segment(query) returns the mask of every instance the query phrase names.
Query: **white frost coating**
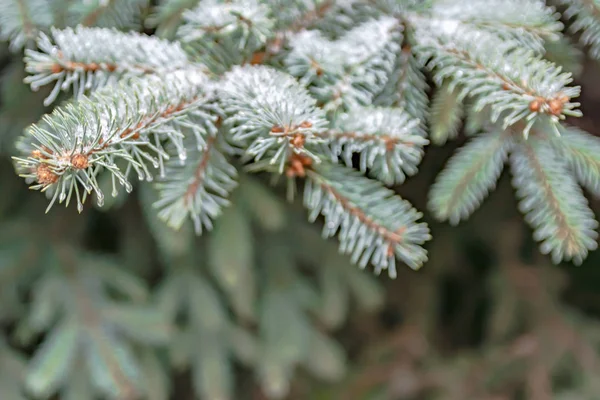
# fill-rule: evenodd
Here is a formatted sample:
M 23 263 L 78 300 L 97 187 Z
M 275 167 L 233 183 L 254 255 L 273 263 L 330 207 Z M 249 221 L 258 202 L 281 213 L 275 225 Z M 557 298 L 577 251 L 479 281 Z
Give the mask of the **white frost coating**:
M 540 0 L 471 0 L 467 2 L 456 0 L 440 0 L 435 2 L 431 10 L 431 14 L 444 18 L 454 19 L 458 21 L 477 23 L 488 23 L 496 24 L 509 23 L 513 25 L 520 25 L 526 28 L 546 28 L 550 31 L 560 31 L 562 24 L 557 21 L 557 16 L 554 9 L 546 5 L 544 1 Z
M 75 187 L 80 184 L 85 188 L 83 192 L 76 191 L 79 210 L 87 192 L 95 192 L 100 202 L 103 197 L 96 180 L 98 168 L 106 168 L 127 191 L 131 190 L 131 185 L 128 181 L 128 172 L 133 169 L 140 179 L 152 180 L 154 173 L 150 171 L 155 168 L 164 169 L 164 161 L 170 156 L 163 147 L 162 139 L 167 139 L 182 161 L 187 157 L 182 131 L 186 129 L 198 144 L 198 148 L 204 148 L 207 135 L 214 135 L 217 129 L 214 125 L 219 110 L 212 104 L 214 88 L 205 75 L 196 69 L 185 71 L 177 71 L 160 76 L 153 75 L 134 79 L 116 88 L 107 88 L 97 91 L 90 97 L 83 97 L 76 103 L 70 103 L 63 107 L 56 108 L 53 113 L 45 116 L 40 123 L 31 126 L 29 138 L 24 138 L 19 147 L 26 157 L 17 160 L 27 180 L 36 181 L 35 171 L 42 162 L 39 157 L 30 156 L 33 150 L 41 151 L 45 157 L 43 161 L 59 179 L 52 185 L 54 193 L 50 206 L 57 200 L 68 200 Z M 71 158 L 76 154 L 85 155 L 86 167 L 77 167 Z M 127 172 L 120 171 L 115 163 L 117 159 L 124 159 L 128 165 Z M 49 186 L 38 183 L 31 188 L 46 190 Z M 113 193 L 116 190 L 113 178 Z
M 431 9 L 432 19 L 432 24 L 443 30 L 445 34 L 456 34 L 455 24 L 478 30 L 485 31 L 506 39 L 516 40 L 523 46 L 527 47 L 541 54 L 544 50 L 543 40 L 558 40 L 563 27 L 562 23 L 558 20 L 559 15 L 555 12 L 554 8 L 546 6 L 545 2 L 540 0 L 471 0 L 467 2 L 456 0 L 442 0 L 434 3 Z
M 253 156 L 258 160 L 268 153 L 276 152 L 270 155 L 271 164 L 278 163 L 281 170 L 285 161 L 291 135 L 302 135 L 307 142 L 319 142 L 314 133 L 323 131 L 327 123 L 324 112 L 316 106 L 316 101 L 293 77 L 268 67 L 260 66 L 245 66 L 235 67 L 226 75 L 221 83 L 220 93 L 225 109 L 229 115 L 227 123 L 232 125 L 231 131 L 235 140 L 241 143 L 249 141 L 247 153 Z M 303 146 L 294 150 L 310 155 Z M 275 127 L 281 127 L 282 132 L 271 132 Z
M 34 91 L 51 82 L 56 82 L 54 89 L 44 103 L 49 104 L 54 101 L 60 90 L 69 90 L 72 86 L 77 98 L 87 91 L 94 90 L 106 85 L 114 84 L 123 76 L 137 76 L 149 73 L 160 74 L 190 67 L 190 63 L 185 53 L 179 44 L 133 32 L 125 34 L 114 29 L 102 28 L 87 28 L 80 26 L 63 30 L 52 28 L 50 35 L 42 34 L 38 40 L 39 51 L 27 50 L 25 54 L 26 71 L 31 75 L 25 79 Z
M 188 42 L 198 40 L 208 33 L 217 32 L 224 34 L 230 33 L 241 28 L 246 36 L 252 34 L 261 42 L 265 42 L 270 31 L 273 26 L 273 22 L 269 16 L 270 10 L 266 5 L 256 0 L 236 0 L 225 2 L 217 0 L 204 0 L 195 8 L 191 10 L 186 10 L 182 16 L 185 23 L 178 29 L 178 35 L 183 41 Z
M 292 49 L 284 60 L 287 70 L 293 75 L 300 78 L 302 84 L 312 84 L 310 91 L 324 103 L 326 109 L 335 109 L 344 104 L 348 107 L 370 104 L 375 93 L 383 89 L 394 66 L 396 55 L 400 51 L 401 29 L 396 19 L 387 16 L 367 21 L 348 32 L 337 40 L 331 41 L 317 32 L 302 32 L 290 42 Z
M 363 173 L 369 171 L 381 181 L 389 185 L 402 183 L 406 177 L 415 174 L 424 153 L 423 147 L 429 143 L 419 120 L 413 118 L 401 109 L 395 108 L 371 107 L 353 109 L 351 113 L 341 115 L 337 121 L 334 129 L 328 133 L 329 139 L 328 145 L 334 158 L 340 157 L 350 168 L 353 164 L 353 154 L 360 154 L 359 168 Z

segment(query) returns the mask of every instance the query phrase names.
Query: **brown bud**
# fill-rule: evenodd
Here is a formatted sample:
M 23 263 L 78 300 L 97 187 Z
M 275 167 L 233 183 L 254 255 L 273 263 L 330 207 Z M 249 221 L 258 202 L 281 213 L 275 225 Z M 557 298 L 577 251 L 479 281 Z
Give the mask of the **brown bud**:
M 529 103 L 529 107 L 530 111 L 535 112 L 539 112 L 543 103 L 544 102 L 539 99 L 534 99 Z
M 553 99 L 548 102 L 548 105 L 550 109 L 550 111 L 553 115 L 558 116 L 562 114 L 564 103 L 558 99 Z
M 308 167 L 312 165 L 313 161 L 311 157 L 301 154 L 297 154 L 296 156 L 299 160 L 303 166 L 307 166 Z
M 266 54 L 266 52 L 262 51 L 264 52 L 257 52 L 252 55 L 250 62 L 251 65 L 256 65 L 261 64 L 264 62 Z
M 58 175 L 53 172 L 47 164 L 40 164 L 36 170 L 37 180 L 39 184 L 45 185 L 49 185 L 55 183 L 58 179 Z
M 303 121 L 299 126 L 300 128 L 307 129 L 312 127 L 314 125 L 309 121 Z
M 283 127 L 276 125 L 272 127 L 271 132 L 272 133 L 284 133 L 284 131 L 285 131 Z
M 31 152 L 31 157 L 40 159 L 41 157 L 42 159 L 42 153 L 41 151 L 36 149 Z
M 295 134 L 291 140 L 291 143 L 294 147 L 299 148 L 304 146 L 305 142 L 305 138 L 303 135 L 297 134 L 296 136 Z
M 55 74 L 63 71 L 63 67 L 60 65 L 56 63 L 51 66 L 51 72 Z
M 510 88 L 510 87 L 508 83 L 503 83 L 502 88 L 502 89 L 506 91 L 511 89 Z
M 76 169 L 84 169 L 88 167 L 89 163 L 87 155 L 81 154 L 76 154 L 71 157 L 71 165 Z
M 387 248 L 386 255 L 388 257 L 393 257 L 395 253 L 394 246 L 394 245 L 390 243 Z

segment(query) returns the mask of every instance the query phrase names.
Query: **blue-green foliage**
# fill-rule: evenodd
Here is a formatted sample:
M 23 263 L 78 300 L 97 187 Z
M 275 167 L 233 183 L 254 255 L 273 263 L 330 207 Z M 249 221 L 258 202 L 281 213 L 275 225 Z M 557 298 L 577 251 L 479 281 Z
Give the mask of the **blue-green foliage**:
M 493 190 L 505 164 L 509 164 L 520 208 L 545 253 L 556 263 L 570 259 L 579 264 L 597 245 L 597 223 L 579 184 L 597 196 L 600 192 L 600 140 L 563 122 L 567 117 L 581 116 L 576 99 L 581 92 L 570 73 L 579 70 L 576 50 L 565 55 L 560 14 L 540 0 L 428 0 L 296 0 L 163 0 L 153 9 L 147 0 L 52 1 L 0 0 L 0 37 L 14 54 L 23 51 L 25 82 L 41 96 L 36 104 L 56 105 L 35 123 L 0 114 L 0 120 L 29 126 L 19 138 L 13 158 L 18 174 L 47 197 L 49 214 L 40 225 L 15 219 L 0 230 L 0 287 L 0 321 L 17 322 L 13 339 L 24 345 L 41 340 L 29 362 L 0 339 L 0 393 L 21 400 L 20 388 L 38 400 L 58 394 L 72 400 L 86 400 L 98 395 L 111 399 L 145 398 L 163 400 L 170 396 L 170 368 L 189 370 L 195 393 L 200 399 L 237 399 L 235 362 L 250 368 L 266 396 L 273 399 L 286 397 L 295 372 L 301 368 L 324 380 L 338 380 L 346 370 L 344 353 L 323 327 L 338 328 L 349 314 L 349 299 L 354 297 L 362 308 L 375 309 L 381 302 L 380 290 L 372 277 L 345 265 L 344 253 L 352 263 L 396 276 L 398 261 L 416 270 L 428 261 L 424 243 L 432 238 L 420 212 L 390 189 L 416 173 L 429 143 L 442 144 L 459 136 L 461 125 L 472 138 L 450 160 L 430 190 L 429 207 L 434 217 L 455 224 L 467 218 Z M 81 249 L 75 241 L 52 237 L 61 215 L 52 205 L 75 203 L 80 213 L 91 196 L 100 210 L 118 209 L 135 188 L 161 264 L 158 287 L 148 288 L 144 282 L 146 268 L 132 265 L 156 262 L 145 248 L 134 250 L 126 269 L 121 259 Z M 300 190 L 311 222 L 323 217 L 323 237 L 338 236 L 339 248 L 333 249 L 294 211 L 248 173 L 257 171 L 287 181 L 290 194 Z M 579 0 L 567 2 L 566 16 L 596 59 L 600 40 L 600 13 Z M 27 230 L 28 242 L 15 247 L 9 236 L 15 226 Z M 36 247 L 45 254 L 44 260 L 21 259 Z M 11 379 L 5 379 L 4 361 L 13 364 Z M 32 294 L 31 305 L 23 304 L 20 290 Z M 431 75 L 436 86 L 430 94 L 426 76 Z M 156 29 L 154 34 L 141 34 L 142 27 Z

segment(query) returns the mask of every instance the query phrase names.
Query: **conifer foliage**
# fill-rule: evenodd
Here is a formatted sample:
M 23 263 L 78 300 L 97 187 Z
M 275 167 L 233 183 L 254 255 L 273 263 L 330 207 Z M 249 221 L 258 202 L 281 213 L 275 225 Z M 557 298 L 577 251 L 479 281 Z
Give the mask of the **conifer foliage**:
M 206 399 L 234 399 L 234 361 L 253 369 L 264 392 L 271 398 L 285 397 L 295 370 L 302 366 L 322 378 L 337 379 L 344 371 L 344 352 L 317 324 L 332 328 L 341 324 L 350 293 L 366 308 L 375 308 L 381 296 L 370 276 L 342 266 L 338 252 L 359 266 L 395 277 L 400 263 L 416 270 L 428 261 L 424 244 L 432 238 L 420 212 L 391 189 L 415 174 L 429 144 L 443 144 L 458 137 L 462 120 L 470 141 L 451 158 L 430 190 L 429 211 L 435 218 L 456 224 L 470 216 L 494 187 L 507 163 L 521 210 L 541 248 L 556 263 L 570 260 L 580 264 L 597 245 L 597 223 L 581 188 L 600 194 L 600 140 L 568 124 L 566 119 L 581 116 L 572 70 L 577 61 L 552 58 L 552 50 L 564 43 L 565 19 L 595 59 L 600 49 L 600 6 L 589 0 L 559 1 L 558 8 L 539 0 L 383 0 L 371 1 L 351 0 L 162 0 L 156 4 L 143 0 L 70 1 L 0 0 L 0 37 L 23 62 L 24 80 L 33 92 L 43 92 L 44 116 L 27 126 L 11 147 L 16 172 L 34 189 L 46 195 L 48 219 L 63 204 L 84 213 L 91 203 L 102 210 L 120 205 L 128 194 L 137 191 L 166 269 L 159 288 L 150 290 L 136 274 L 119 268 L 118 262 L 82 252 L 75 246 L 52 246 L 46 267 L 33 275 L 14 273 L 8 285 L 35 285 L 35 296 L 27 313 L 18 335 L 24 342 L 44 333 L 44 341 L 27 364 L 0 340 L 0 389 L 10 400 L 22 398 L 16 383 L 2 374 L 3 362 L 26 364 L 18 380 L 35 399 L 47 399 L 58 392 L 70 399 L 84 400 L 96 394 L 115 399 L 166 399 L 170 392 L 167 363 L 191 371 L 195 393 Z M 286 181 L 290 200 L 301 196 L 310 221 L 323 221 L 323 237 L 338 236 L 339 248 L 334 252 L 302 229 L 289 229 L 285 221 L 300 218 L 252 176 L 255 172 Z M 316 270 L 317 284 L 301 275 L 299 266 L 307 257 L 331 267 Z M 315 254 L 296 254 L 284 235 L 314 244 Z M 16 300 L 7 293 L 6 308 Z M 196 247 L 198 235 L 209 236 Z

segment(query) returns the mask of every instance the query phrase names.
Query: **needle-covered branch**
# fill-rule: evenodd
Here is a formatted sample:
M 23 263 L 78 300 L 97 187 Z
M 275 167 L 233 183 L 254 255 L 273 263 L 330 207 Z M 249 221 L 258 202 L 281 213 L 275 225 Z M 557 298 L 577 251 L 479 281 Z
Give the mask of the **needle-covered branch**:
M 123 29 L 135 29 L 141 27 L 141 18 L 143 10 L 148 6 L 149 0 L 87 0 L 72 2 L 69 8 L 69 22 L 71 26 L 80 25 L 91 27 L 91 26 L 104 27 L 113 27 Z
M 28 44 L 33 44 L 39 32 L 48 28 L 52 25 L 53 19 L 52 10 L 49 4 L 48 0 L 0 0 L 0 41 L 7 41 L 10 43 L 9 48 L 15 52 L 20 50 Z
M 53 102 L 61 90 L 65 91 L 72 88 L 76 98 L 86 93 L 115 82 L 124 77 L 151 74 L 163 75 L 169 72 L 192 67 L 188 57 L 179 44 L 133 32 L 125 33 L 110 28 L 87 28 L 79 26 L 76 28 L 52 29 L 48 35 L 42 33 L 38 41 L 38 50 L 26 50 L 25 55 L 26 70 L 30 75 L 25 80 L 34 91 L 45 85 L 55 82 L 54 88 L 45 101 L 46 106 Z
M 559 19 L 560 15 L 551 7 L 547 6 L 543 0 L 472 0 L 467 3 L 457 0 L 442 0 L 435 3 L 431 10 L 431 14 L 438 18 L 446 20 L 448 23 L 457 22 L 471 26 L 475 28 L 491 32 L 506 39 L 515 40 L 528 47 L 538 52 L 543 52 L 545 40 L 553 41 L 559 39 L 563 26 Z
M 460 87 L 459 97 L 462 101 L 466 95 L 473 97 L 476 110 L 480 110 L 489 105 L 492 111 L 492 121 L 501 120 L 505 128 L 521 121 L 525 123 L 523 132 L 526 137 L 529 130 L 540 117 L 547 117 L 556 123 L 567 116 L 580 116 L 581 112 L 575 108 L 580 104 L 571 100 L 580 95 L 579 86 L 568 86 L 572 81 L 571 74 L 562 71 L 560 67 L 543 59 L 514 40 L 502 40 L 495 35 L 466 27 L 451 21 L 419 18 L 416 37 L 419 44 L 417 51 L 424 60 L 429 60 L 429 66 L 435 70 L 434 78 L 438 84 L 447 79 Z
M 311 91 L 327 109 L 336 109 L 343 105 L 348 108 L 361 105 L 368 105 L 372 103 L 374 96 L 383 90 L 394 67 L 402 38 L 401 26 L 395 18 L 383 17 L 368 21 L 349 31 L 337 40 L 330 40 L 318 31 L 304 31 L 293 37 L 290 42 L 291 50 L 285 58 L 286 69 L 293 75 L 300 78 L 302 83 L 308 84 Z
M 227 116 L 224 123 L 230 130 L 232 137 L 236 144 L 244 147 L 245 153 L 258 161 L 263 158 L 268 159 L 270 164 L 276 165 L 281 173 L 291 153 L 306 155 L 318 161 L 318 156 L 309 150 L 308 146 L 324 142 L 317 134 L 324 131 L 327 124 L 323 110 L 316 107 L 316 100 L 292 77 L 269 67 L 259 66 L 234 67 L 235 68 L 225 76 L 220 84 L 220 97 Z
M 182 15 L 184 21 L 177 34 L 183 42 L 193 42 L 209 38 L 214 34 L 238 34 L 240 48 L 248 47 L 255 49 L 264 44 L 272 32 L 273 21 L 270 17 L 270 9 L 264 4 L 256 0 L 239 0 L 224 2 L 216 0 L 204 0 L 193 10 L 185 10 Z
M 564 13 L 565 17 L 574 21 L 570 26 L 571 31 L 580 33 L 580 41 L 589 47 L 589 54 L 596 59 L 600 59 L 600 4 L 594 0 L 557 0 L 560 4 L 567 7 Z
M 600 138 L 575 127 L 567 126 L 562 126 L 560 131 L 561 135 L 553 139 L 551 143 L 556 150 L 558 157 L 564 158 L 568 162 L 573 173 L 576 177 L 577 181 L 581 184 L 595 196 L 600 197 Z
M 184 11 L 182 15 L 183 22 L 177 31 L 177 38 L 188 47 L 195 50 L 200 60 L 207 65 L 214 71 L 220 74 L 228 70 L 234 65 L 243 64 L 252 58 L 253 53 L 261 48 L 273 34 L 273 21 L 270 8 L 262 2 L 257 0 L 238 0 L 223 2 L 219 0 L 206 0 L 199 3 L 196 8 Z
M 429 99 L 427 94 L 428 88 L 427 78 L 421 69 L 422 66 L 417 59 L 410 46 L 406 44 L 396 56 L 395 63 L 389 74 L 387 82 L 383 89 L 377 94 L 373 100 L 373 105 L 384 106 L 390 106 L 402 108 L 411 116 L 420 120 L 423 125 L 428 115 L 429 104 Z
M 151 76 L 125 83 L 116 88 L 107 88 L 96 92 L 91 96 L 55 109 L 53 113 L 45 116 L 38 124 L 32 125 L 21 143 L 22 157 L 17 158 L 17 164 L 24 177 L 35 184 L 31 188 L 51 191 L 52 198 L 49 208 L 56 200 L 68 203 L 74 193 L 79 211 L 87 195 L 94 192 L 100 204 L 104 197 L 97 183 L 97 174 L 106 168 L 112 175 L 113 196 L 117 195 L 117 182 L 131 192 L 132 187 L 128 180 L 129 171 L 134 170 L 140 179 L 152 180 L 154 175 L 150 169 L 159 168 L 163 174 L 163 161 L 171 156 L 163 148 L 163 140 L 171 141 L 182 163 L 186 156 L 186 149 L 183 144 L 184 132 L 188 131 L 201 143 L 216 119 L 211 84 L 205 75 L 195 70 L 172 73 L 161 77 Z M 126 166 L 124 172 L 116 163 L 120 159 Z
M 541 243 L 541 253 L 550 254 L 555 263 L 565 260 L 572 260 L 579 265 L 586 257 L 588 252 L 597 248 L 597 221 L 574 177 L 570 173 L 567 161 L 558 157 L 552 147 L 544 139 L 531 138 L 526 142 L 515 148 L 510 157 L 511 170 L 513 175 L 513 184 L 517 190 L 517 195 L 520 199 L 519 208 L 526 215 L 525 219 L 535 231 L 534 238 Z
M 390 277 L 396 277 L 396 257 L 413 269 L 419 268 L 427 259 L 426 251 L 420 246 L 430 238 L 429 230 L 426 224 L 417 221 L 423 216 L 408 203 L 377 181 L 366 178 L 356 170 L 324 163 L 314 169 L 307 172 L 307 179 L 304 191 L 304 203 L 310 213 L 310 220 L 314 221 L 321 213 L 325 218 L 324 237 L 338 235 L 340 242 L 340 251 L 351 255 L 352 261 L 364 268 L 369 262 L 373 264 L 377 273 L 387 268 Z
M 487 133 L 481 134 L 470 141 L 451 158 L 443 172 L 437 177 L 436 182 L 431 188 L 429 200 L 429 209 L 439 220 L 448 220 L 453 224 L 457 224 L 462 220 L 467 218 L 474 210 L 478 208 L 489 192 L 493 190 L 507 160 L 509 151 L 516 145 L 509 132 L 497 129 Z
M 165 166 L 164 178 L 156 183 L 159 190 L 159 199 L 154 206 L 158 209 L 158 216 L 174 228 L 179 229 L 189 216 L 192 220 L 196 234 L 202 233 L 203 229 L 211 230 L 213 225 L 212 221 L 220 215 L 223 207 L 229 205 L 228 195 L 237 185 L 236 181 L 237 173 L 235 168 L 227 159 L 226 154 L 229 148 L 221 136 L 216 136 L 216 131 L 210 133 L 203 146 L 197 147 L 192 143 L 188 143 L 188 156 L 184 165 L 175 159 L 169 160 Z
M 411 117 L 401 109 L 395 108 L 371 108 L 354 108 L 351 113 L 343 114 L 335 121 L 334 128 L 318 135 L 327 139 L 327 145 L 335 162 L 339 156 L 350 168 L 353 163 L 352 157 L 355 153 L 360 155 L 359 167 L 363 173 L 369 171 L 375 177 L 387 185 L 402 183 L 406 177 L 415 174 L 424 152 L 423 147 L 429 143 L 425 137 L 425 133 L 421 128 L 420 121 Z

